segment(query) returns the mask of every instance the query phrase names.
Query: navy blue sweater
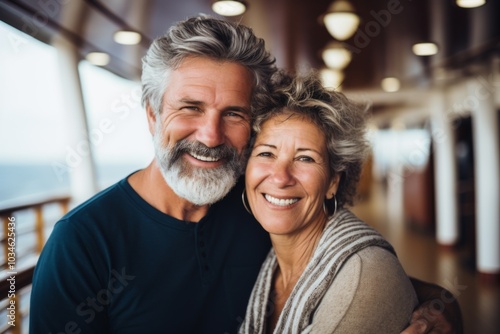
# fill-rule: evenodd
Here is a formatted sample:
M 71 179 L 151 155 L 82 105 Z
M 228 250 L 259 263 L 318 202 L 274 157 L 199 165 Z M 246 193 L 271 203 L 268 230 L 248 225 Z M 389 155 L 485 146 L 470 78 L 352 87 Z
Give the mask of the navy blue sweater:
M 198 223 L 180 221 L 157 210 L 144 201 L 124 179 L 103 191 L 70 212 L 57 223 L 41 255 L 34 274 L 30 314 L 30 333 L 49 333 L 235 333 L 244 316 L 248 299 L 261 265 L 271 246 L 268 235 L 244 209 L 241 203 L 242 181 L 221 201 L 211 206 L 207 215 Z

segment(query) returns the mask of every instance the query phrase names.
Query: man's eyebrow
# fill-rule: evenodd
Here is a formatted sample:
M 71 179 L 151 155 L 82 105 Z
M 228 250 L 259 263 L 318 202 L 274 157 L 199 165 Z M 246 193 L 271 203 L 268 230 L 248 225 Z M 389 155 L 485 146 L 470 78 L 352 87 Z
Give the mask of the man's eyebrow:
M 248 114 L 250 114 L 250 108 L 242 106 L 234 105 L 230 106 L 228 106 L 223 109 L 226 110 L 231 110 L 240 112 Z M 205 102 L 188 98 L 181 98 L 178 103 L 183 103 L 192 105 L 201 106 L 205 105 Z
M 178 101 L 181 103 L 191 104 L 194 105 L 203 105 L 206 104 L 202 101 L 192 99 L 188 98 L 182 98 Z
M 223 109 L 228 110 L 229 110 L 241 112 L 248 114 L 250 114 L 250 109 L 246 107 L 242 106 L 234 105 L 236 106 L 228 106 Z

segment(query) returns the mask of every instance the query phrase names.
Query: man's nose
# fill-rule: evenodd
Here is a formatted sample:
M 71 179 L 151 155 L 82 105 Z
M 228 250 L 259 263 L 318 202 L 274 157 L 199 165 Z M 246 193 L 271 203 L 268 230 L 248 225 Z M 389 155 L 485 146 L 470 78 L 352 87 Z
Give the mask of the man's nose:
M 220 145 L 224 143 L 224 131 L 222 122 L 221 117 L 213 115 L 209 116 L 208 115 L 199 121 L 198 128 L 196 131 L 196 139 L 208 147 L 215 147 Z

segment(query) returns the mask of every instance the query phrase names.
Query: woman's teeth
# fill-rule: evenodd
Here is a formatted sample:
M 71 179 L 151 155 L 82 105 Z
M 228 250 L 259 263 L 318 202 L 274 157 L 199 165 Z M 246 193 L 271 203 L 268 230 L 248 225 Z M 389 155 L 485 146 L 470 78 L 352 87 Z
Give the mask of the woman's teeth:
M 299 200 L 297 199 L 279 199 L 271 196 L 267 194 L 264 195 L 266 196 L 264 196 L 267 201 L 275 205 L 280 206 L 288 206 L 293 204 L 297 202 Z

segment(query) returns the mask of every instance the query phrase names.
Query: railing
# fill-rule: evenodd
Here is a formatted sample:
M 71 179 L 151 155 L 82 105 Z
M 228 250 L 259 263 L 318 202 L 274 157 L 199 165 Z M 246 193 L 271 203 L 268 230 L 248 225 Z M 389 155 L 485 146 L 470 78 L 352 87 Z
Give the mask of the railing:
M 0 318 L 0 333 L 20 334 L 25 332 L 22 327 L 26 328 L 29 311 L 29 297 L 31 289 L 32 278 L 37 259 L 56 220 L 68 211 L 70 196 L 64 195 L 58 195 L 49 197 L 35 198 L 21 202 L 12 202 L 0 204 L 0 222 L 2 226 L 0 233 L 0 249 L 3 253 L 0 257 L 0 316 L 6 315 Z M 47 209 L 54 205 L 59 207 L 59 212 L 48 218 Z M 25 218 L 21 219 L 23 214 Z

